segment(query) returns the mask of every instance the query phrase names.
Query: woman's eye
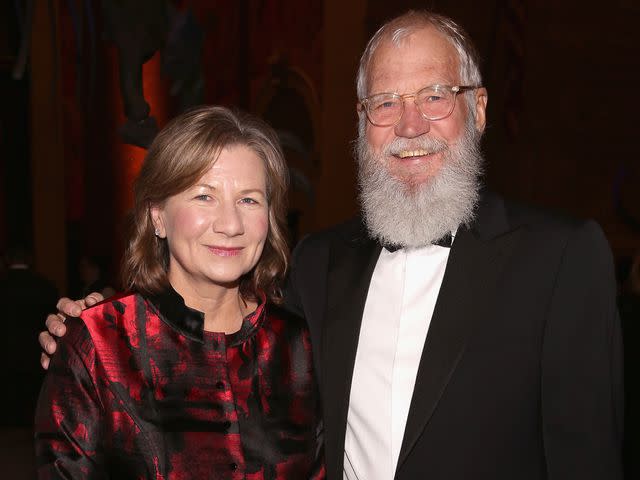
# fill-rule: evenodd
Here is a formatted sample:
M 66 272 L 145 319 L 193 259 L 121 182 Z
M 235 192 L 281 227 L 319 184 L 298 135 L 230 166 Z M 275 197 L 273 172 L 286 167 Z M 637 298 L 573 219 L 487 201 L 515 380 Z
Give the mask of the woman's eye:
M 195 199 L 201 201 L 208 201 L 211 199 L 210 195 L 205 194 L 201 194 L 196 196 Z
M 259 202 L 258 201 L 254 199 L 249 197 L 245 197 L 240 200 L 241 203 L 255 205 L 259 204 Z

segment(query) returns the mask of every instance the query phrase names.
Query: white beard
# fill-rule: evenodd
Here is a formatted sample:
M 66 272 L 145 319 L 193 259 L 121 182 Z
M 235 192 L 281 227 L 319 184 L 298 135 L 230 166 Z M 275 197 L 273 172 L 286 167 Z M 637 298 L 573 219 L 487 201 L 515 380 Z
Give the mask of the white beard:
M 481 135 L 470 116 L 465 127 L 465 132 L 456 144 L 448 144 L 444 141 L 428 137 L 412 139 L 397 138 L 379 153 L 372 152 L 361 127 L 356 146 L 356 153 L 359 166 L 358 177 L 360 201 L 365 223 L 370 235 L 381 243 L 407 247 L 420 247 L 430 244 L 464 225 L 470 225 L 479 199 L 483 159 L 479 146 Z M 428 151 L 442 151 L 443 159 L 442 166 L 435 176 L 418 185 L 400 180 L 391 175 L 386 166 L 386 159 L 391 151 L 424 149 Z

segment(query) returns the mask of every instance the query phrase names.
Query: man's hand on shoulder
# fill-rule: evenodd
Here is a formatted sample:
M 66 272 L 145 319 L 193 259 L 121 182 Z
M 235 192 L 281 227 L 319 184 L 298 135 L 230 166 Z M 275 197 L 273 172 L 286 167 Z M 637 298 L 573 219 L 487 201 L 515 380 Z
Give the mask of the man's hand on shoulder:
M 47 316 L 45 324 L 48 331 L 41 331 L 38 337 L 40 345 L 43 350 L 41 357 L 41 364 L 44 369 L 48 369 L 50 358 L 55 352 L 57 347 L 56 338 L 64 336 L 66 332 L 66 328 L 64 324 L 65 319 L 69 316 L 76 317 L 80 315 L 83 310 L 104 300 L 104 298 L 100 293 L 94 292 L 83 299 L 75 301 L 65 297 L 61 298 L 56 305 L 58 312 Z

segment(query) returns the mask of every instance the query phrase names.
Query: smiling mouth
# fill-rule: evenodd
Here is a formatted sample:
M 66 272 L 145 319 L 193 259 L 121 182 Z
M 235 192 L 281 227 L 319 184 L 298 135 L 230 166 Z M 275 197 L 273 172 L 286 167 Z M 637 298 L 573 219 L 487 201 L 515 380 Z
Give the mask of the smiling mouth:
M 233 247 L 235 248 L 223 247 L 209 246 L 208 249 L 214 254 L 220 256 L 235 256 L 240 254 L 242 247 Z
M 430 151 L 419 149 L 421 150 L 404 150 L 399 152 L 395 154 L 395 156 L 401 159 L 411 158 L 415 157 L 432 155 L 437 152 L 434 152 Z

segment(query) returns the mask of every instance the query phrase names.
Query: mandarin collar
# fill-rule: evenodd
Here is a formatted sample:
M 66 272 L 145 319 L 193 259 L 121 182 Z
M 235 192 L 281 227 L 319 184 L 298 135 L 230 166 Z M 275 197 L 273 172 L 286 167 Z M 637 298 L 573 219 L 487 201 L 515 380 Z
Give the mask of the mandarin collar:
M 148 300 L 155 306 L 160 319 L 172 328 L 188 338 L 203 343 L 205 335 L 204 326 L 204 313 L 186 305 L 182 296 L 169 285 L 160 293 L 148 296 Z M 255 311 L 244 317 L 241 327 L 237 332 L 225 335 L 228 347 L 242 343 L 252 336 L 259 326 L 264 316 L 265 306 L 265 294 L 260 292 L 259 304 Z

